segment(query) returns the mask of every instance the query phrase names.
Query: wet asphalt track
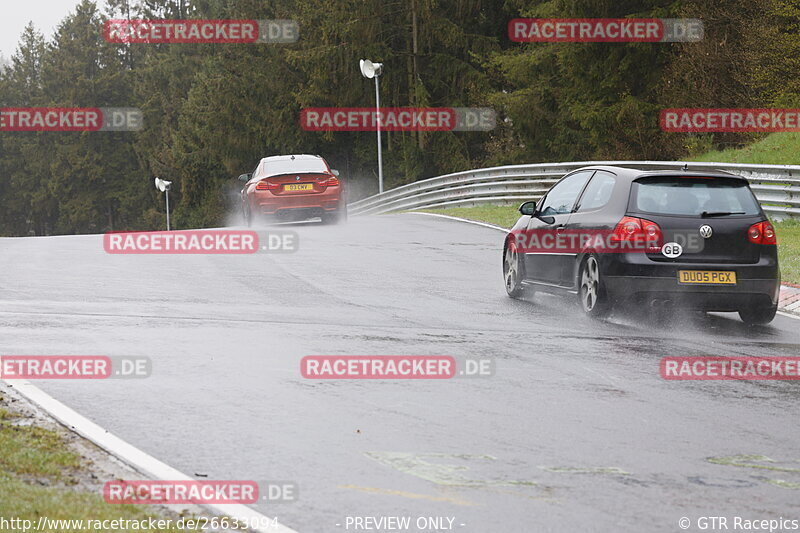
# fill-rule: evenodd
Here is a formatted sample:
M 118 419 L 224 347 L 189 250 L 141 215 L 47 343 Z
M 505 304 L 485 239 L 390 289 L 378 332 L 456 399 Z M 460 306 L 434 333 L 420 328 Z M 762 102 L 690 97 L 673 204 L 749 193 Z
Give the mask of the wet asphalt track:
M 800 344 L 800 321 L 779 316 L 771 327 L 747 329 L 732 315 L 680 319 L 655 326 L 625 315 L 600 324 L 582 317 L 570 300 L 544 295 L 522 303 L 505 297 L 500 270 L 501 233 L 477 226 L 417 215 L 356 218 L 340 228 L 309 224 L 292 227 L 301 236 L 300 252 L 287 255 L 219 256 L 113 256 L 103 253 L 101 236 L 0 239 L 0 354 L 72 354 L 141 355 L 153 358 L 153 377 L 141 381 L 36 382 L 41 388 L 122 438 L 188 474 L 206 474 L 212 479 L 292 480 L 301 488 L 297 503 L 261 505 L 257 509 L 302 532 L 344 532 L 347 516 L 411 516 L 411 532 L 418 517 L 452 517 L 454 532 L 591 531 L 680 531 L 677 520 L 707 515 L 800 519 L 800 431 L 797 382 L 666 382 L 659 377 L 659 358 L 668 355 L 797 355 Z M 308 381 L 299 375 L 300 358 L 314 354 L 396 354 L 496 357 L 497 374 L 492 378 L 437 381 Z

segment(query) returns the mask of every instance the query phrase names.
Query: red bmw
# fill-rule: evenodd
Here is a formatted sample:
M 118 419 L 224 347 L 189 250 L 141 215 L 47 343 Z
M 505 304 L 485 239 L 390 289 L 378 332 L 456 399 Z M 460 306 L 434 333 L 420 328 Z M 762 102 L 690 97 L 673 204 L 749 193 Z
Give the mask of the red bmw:
M 336 170 L 332 170 L 322 157 L 313 155 L 282 155 L 263 158 L 251 174 L 242 174 L 238 179 L 246 184 L 241 192 L 244 218 L 249 227 L 258 219 L 278 221 L 298 220 L 320 217 L 324 223 L 338 223 L 346 220 L 347 216 L 343 181 Z

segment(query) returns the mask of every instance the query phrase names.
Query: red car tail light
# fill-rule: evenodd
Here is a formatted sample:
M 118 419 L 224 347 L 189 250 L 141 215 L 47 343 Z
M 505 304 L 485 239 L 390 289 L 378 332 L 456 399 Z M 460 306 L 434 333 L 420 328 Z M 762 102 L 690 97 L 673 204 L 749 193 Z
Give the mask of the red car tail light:
M 326 178 L 322 178 L 319 182 L 320 185 L 329 187 L 332 186 L 336 186 L 340 185 L 340 183 L 337 177 L 333 177 Z
M 767 221 L 763 221 L 752 225 L 748 230 L 748 237 L 749 241 L 755 244 L 776 245 L 777 241 L 775 230 L 771 223 Z
M 263 181 L 258 182 L 255 189 L 258 191 L 272 190 L 279 189 L 280 185 L 269 182 L 265 180 Z
M 615 228 L 613 234 L 613 240 L 617 242 L 626 242 L 631 244 L 631 251 L 638 251 L 643 250 L 647 252 L 658 252 L 663 244 L 663 234 L 659 225 L 649 220 L 635 217 L 625 216 L 620 221 Z

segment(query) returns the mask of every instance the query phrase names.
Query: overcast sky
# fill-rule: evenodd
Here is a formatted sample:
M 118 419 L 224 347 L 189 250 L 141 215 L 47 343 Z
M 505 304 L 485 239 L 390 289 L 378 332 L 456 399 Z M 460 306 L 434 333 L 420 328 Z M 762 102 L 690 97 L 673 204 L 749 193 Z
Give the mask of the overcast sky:
M 80 0 L 11 0 L 3 2 L 0 18 L 0 54 L 8 58 L 15 52 L 21 34 L 28 22 L 32 21 L 38 30 L 44 34 L 46 38 L 50 38 L 59 22 L 71 11 L 76 7 Z M 104 5 L 104 1 L 97 4 Z

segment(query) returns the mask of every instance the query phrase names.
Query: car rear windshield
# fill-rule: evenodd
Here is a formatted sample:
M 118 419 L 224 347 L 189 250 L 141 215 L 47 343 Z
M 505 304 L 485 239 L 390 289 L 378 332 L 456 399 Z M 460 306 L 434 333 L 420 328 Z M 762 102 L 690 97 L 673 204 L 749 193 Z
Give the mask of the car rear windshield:
M 295 159 L 283 159 L 263 162 L 263 173 L 267 176 L 274 176 L 284 174 L 311 173 L 319 173 L 328 172 L 327 166 L 323 159 L 319 158 L 297 158 Z
M 718 216 L 755 215 L 760 213 L 757 201 L 746 183 L 740 179 L 712 177 L 649 177 L 634 181 L 632 191 L 632 205 L 637 212 L 670 215 L 699 216 Z

